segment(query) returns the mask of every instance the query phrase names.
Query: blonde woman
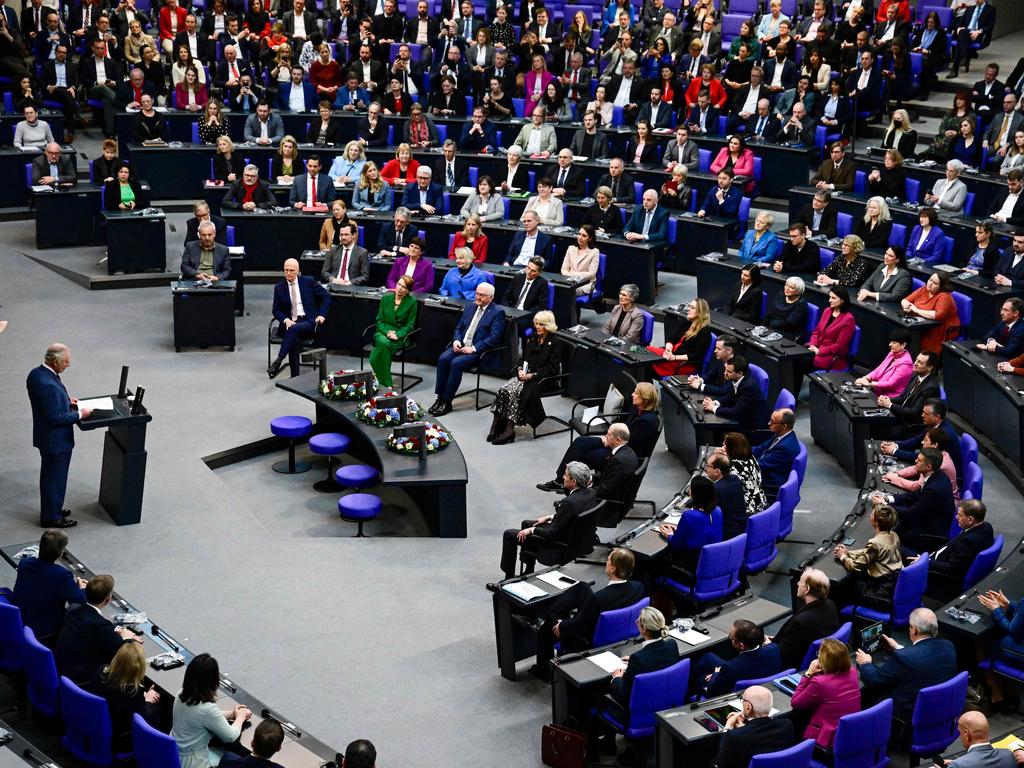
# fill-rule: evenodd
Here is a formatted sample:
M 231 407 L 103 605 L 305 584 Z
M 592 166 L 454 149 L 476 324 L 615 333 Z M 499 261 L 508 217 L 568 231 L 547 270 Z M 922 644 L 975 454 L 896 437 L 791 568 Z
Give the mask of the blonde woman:
M 905 109 L 900 108 L 893 110 L 890 123 L 883 136 L 882 147 L 896 149 L 903 158 L 914 158 L 918 136 L 916 130 L 912 130 L 909 114 Z
M 562 262 L 561 275 L 577 279 L 576 295 L 588 295 L 593 292 L 599 265 L 599 252 L 596 246 L 597 239 L 594 228 L 589 224 L 582 224 L 578 231 L 576 244 L 569 245 Z
M 455 259 L 456 251 L 461 248 L 469 248 L 473 254 L 475 263 L 482 263 L 487 260 L 488 238 L 483 232 L 483 224 L 480 217 L 474 214 L 468 217 L 462 231 L 454 234 L 448 255 L 449 259 Z
M 628 707 L 630 699 L 633 682 L 637 674 L 660 670 L 671 666 L 679 660 L 679 649 L 675 640 L 667 636 L 668 630 L 663 613 L 655 608 L 649 606 L 642 609 L 636 624 L 644 641 L 644 645 L 627 658 L 624 668 L 613 670 L 610 691 L 614 699 L 624 707 Z
M 304 170 L 298 151 L 298 143 L 295 137 L 291 135 L 285 135 L 282 139 L 277 153 L 273 157 L 271 165 L 271 177 L 277 179 L 279 184 L 291 184 L 294 177 L 302 174 Z
M 689 325 L 680 340 L 675 344 L 666 343 L 665 347 L 648 346 L 649 351 L 662 357 L 664 361 L 654 364 L 653 368 L 656 374 L 661 377 L 676 376 L 686 376 L 699 372 L 711 344 L 710 309 L 707 301 L 698 298 L 689 303 L 686 314 Z
M 389 184 L 383 179 L 375 162 L 367 160 L 362 167 L 359 178 L 354 188 L 352 209 L 361 211 L 390 210 L 392 205 L 393 193 Z
M 366 162 L 366 155 L 361 143 L 354 140 L 347 143 L 343 154 L 335 158 L 329 170 L 328 174 L 336 184 L 343 184 L 354 183 L 360 178 L 362 169 Z
M 557 327 L 552 311 L 544 310 L 535 314 L 533 321 L 534 334 L 523 341 L 522 354 L 515 374 L 498 390 L 492 409 L 493 416 L 488 441 L 495 445 L 515 442 L 515 426 L 529 424 L 534 427 L 539 426 L 546 417 L 540 394 L 539 384 L 544 378 L 558 374 L 559 368 L 557 350 L 552 339 Z
M 98 681 L 93 681 L 85 686 L 86 691 L 105 698 L 111 717 L 112 734 L 116 751 L 131 752 L 132 716 L 139 713 L 154 727 L 159 727 L 159 713 L 157 707 L 161 697 L 152 685 L 145 686 L 147 663 L 143 646 L 135 642 L 128 642 L 121 645 L 108 666 L 104 667 Z

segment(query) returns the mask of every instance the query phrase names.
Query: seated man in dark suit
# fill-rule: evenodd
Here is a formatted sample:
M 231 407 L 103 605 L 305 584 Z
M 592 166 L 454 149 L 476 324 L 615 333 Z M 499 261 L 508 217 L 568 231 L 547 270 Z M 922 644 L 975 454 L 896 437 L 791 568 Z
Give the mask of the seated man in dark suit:
M 1012 297 L 1003 302 L 1000 311 L 1000 322 L 987 333 L 985 342 L 975 345 L 978 349 L 987 351 L 1002 358 L 1013 358 L 1024 352 L 1024 323 L 1020 322 L 1022 311 L 1024 311 L 1024 302 L 1020 298 Z
M 690 134 L 701 136 L 717 136 L 719 132 L 720 112 L 711 102 L 709 92 L 702 89 L 698 94 L 697 103 L 691 107 L 686 117 L 685 122 Z
M 421 165 L 416 172 L 416 185 L 407 185 L 403 198 L 403 205 L 412 211 L 418 210 L 427 215 L 432 215 L 438 212 L 443 213 L 444 201 L 442 186 L 432 181 L 432 171 L 429 166 Z
M 812 236 L 823 235 L 829 238 L 837 237 L 837 217 L 838 213 L 837 206 L 831 202 L 831 195 L 826 190 L 817 190 L 811 202 L 803 206 L 797 217 L 795 222 L 804 224 Z
M 900 395 L 891 398 L 884 395 L 879 396 L 877 401 L 880 407 L 888 408 L 892 414 L 901 420 L 904 434 L 907 427 L 917 431 L 920 424 L 923 405 L 928 400 L 938 398 L 940 393 L 937 370 L 940 359 L 935 352 L 924 350 L 917 355 L 914 361 L 913 375 Z
M 941 428 L 946 432 L 949 439 L 946 449 L 955 466 L 958 477 L 963 477 L 963 464 L 960 443 L 960 437 L 952 423 L 946 418 L 947 406 L 944 401 L 935 398 L 926 400 L 920 409 L 920 419 L 924 426 L 923 430 L 904 440 L 883 442 L 879 447 L 883 453 L 894 456 L 901 461 L 910 462 L 916 461 L 918 450 L 928 429 Z
M 231 270 L 230 255 L 227 246 L 215 242 L 216 230 L 215 225 L 210 221 L 205 221 L 198 225 L 198 240 L 190 241 L 185 244 L 182 256 L 180 271 L 183 279 L 215 282 L 228 279 Z
M 1006 287 L 1012 287 L 1016 289 L 1024 289 L 1024 233 L 1014 234 L 1011 247 L 1006 250 L 997 262 L 994 280 L 997 284 Z M 1024 218 L 1024 202 L 1021 202 L 1022 216 Z M 1022 223 L 1015 226 L 1024 226 L 1024 221 Z
M 743 482 L 737 474 L 732 474 L 732 462 L 725 453 L 713 453 L 709 458 L 704 469 L 705 475 L 713 482 L 716 501 L 722 513 L 723 523 L 722 539 L 727 540 L 745 532 L 747 525 L 747 515 L 744 495 Z
M 890 503 L 897 512 L 900 519 L 896 530 L 904 551 L 919 552 L 927 550 L 925 536 L 946 540 L 955 511 L 955 504 L 950 480 L 941 470 L 943 457 L 941 451 L 933 448 L 921 448 L 916 457 L 914 465 L 923 484 L 919 491 L 910 491 L 896 495 L 890 499 L 878 492 L 872 493 L 870 498 L 876 503 Z
M 531 671 L 543 680 L 549 680 L 549 664 L 554 652 L 554 644 L 558 642 L 563 653 L 581 652 L 592 647 L 592 639 L 601 613 L 634 605 L 644 597 L 645 591 L 642 583 L 630 580 L 635 564 L 635 556 L 627 549 L 615 548 L 608 555 L 605 566 L 605 573 L 609 579 L 606 587 L 594 592 L 586 582 L 578 582 L 554 600 L 546 612 L 547 617 L 537 639 L 537 664 Z
M 555 504 L 555 513 L 523 521 L 519 529 L 507 529 L 503 535 L 502 550 L 500 566 L 506 580 L 516 576 L 516 560 L 521 559 L 526 573 L 532 573 L 535 565 L 534 554 L 539 552 L 542 564 L 557 564 L 562 546 L 544 547 L 545 541 L 564 545 L 572 550 L 577 550 L 590 542 L 582 541 L 568 541 L 575 520 L 579 515 L 595 506 L 597 499 L 594 489 L 590 487 L 591 469 L 580 462 L 571 462 L 566 468 L 562 483 L 568 495 Z M 524 551 L 517 556 L 518 549 L 531 537 L 536 537 L 530 544 L 531 552 Z M 546 563 L 545 548 L 553 555 L 550 563 Z
M 548 308 L 549 289 L 547 280 L 541 276 L 544 266 L 544 259 L 539 256 L 534 256 L 529 261 L 524 270 L 516 275 L 506 290 L 501 303 L 505 306 L 530 312 L 517 321 L 521 332 L 532 326 L 534 314 Z
M 474 304 L 467 305 L 453 334 L 452 344 L 438 358 L 435 387 L 436 400 L 427 411 L 432 415 L 441 416 L 451 413 L 453 400 L 461 383 L 462 374 L 465 369 L 479 363 L 482 355 L 500 344 L 504 336 L 505 322 L 505 312 L 498 305 L 493 303 L 494 287 L 490 283 L 482 282 L 476 286 Z
M 198 202 L 193 207 L 193 217 L 186 222 L 186 232 L 184 242 L 188 242 L 198 240 L 198 226 L 205 221 L 209 221 L 214 224 L 216 232 L 215 241 L 226 246 L 226 222 L 222 217 L 211 215 L 209 205 L 205 202 Z
M 356 225 L 350 220 L 349 224 L 341 225 L 339 235 L 341 242 L 332 248 L 326 256 L 322 272 L 322 282 L 343 285 L 361 285 L 367 283 L 369 276 L 369 255 L 366 249 L 357 244 Z
M 629 510 L 626 505 L 630 503 L 635 492 L 634 483 L 634 475 L 640 463 L 636 454 L 628 444 L 630 440 L 630 429 L 624 422 L 610 425 L 602 441 L 612 453 L 602 466 L 600 475 L 593 488 L 598 498 L 607 502 L 602 514 L 602 525 L 614 520 L 616 525 L 625 517 Z
M 270 759 L 281 750 L 284 740 L 284 730 L 280 723 L 273 719 L 264 719 L 256 727 L 253 733 L 250 756 L 245 757 L 229 752 L 223 756 L 220 765 L 229 768 L 283 768 L 277 763 Z
M 585 180 L 582 170 L 573 164 L 573 153 L 569 148 L 564 148 L 559 151 L 556 165 L 549 170 L 548 175 L 554 182 L 553 195 L 560 198 L 569 197 L 583 197 L 585 190 Z
M 432 178 L 437 180 L 437 185 L 441 187 L 442 191 L 453 192 L 464 186 L 469 186 L 468 175 L 469 165 L 467 161 L 456 156 L 457 146 L 455 141 L 447 138 L 442 145 L 443 156 L 435 163 L 432 172 Z M 492 136 L 492 144 L 494 140 Z
M 320 205 L 329 207 L 336 197 L 336 191 L 332 180 L 329 175 L 321 172 L 321 162 L 318 155 L 312 154 L 306 158 L 306 173 L 297 176 L 292 182 L 289 198 L 289 204 L 293 207 L 301 210 L 307 206 Z
M 123 627 L 117 627 L 102 615 L 102 610 L 110 603 L 114 587 L 113 576 L 102 574 L 91 577 L 85 588 L 86 603 L 74 605 L 68 609 L 59 635 L 55 653 L 57 666 L 60 674 L 66 676 L 78 685 L 82 685 L 93 679 L 113 658 L 117 651 L 124 642 L 144 642 L 130 630 Z
M 757 624 L 745 619 L 739 619 L 733 622 L 730 631 L 730 642 L 737 655 L 728 660 L 709 652 L 698 659 L 691 675 L 691 688 L 703 692 L 706 696 L 711 697 L 734 691 L 738 681 L 765 677 L 781 670 L 781 654 L 778 645 L 764 642 L 765 638 L 763 631 Z
M 743 132 L 749 139 L 775 142 L 778 138 L 782 127 L 779 120 L 773 113 L 771 109 L 771 103 L 768 98 L 758 100 L 755 113 L 749 116 L 745 122 Z
M 773 701 L 772 691 L 765 687 L 756 685 L 749 687 L 742 692 L 742 711 L 728 716 L 714 764 L 717 768 L 747 768 L 753 756 L 784 750 L 794 744 L 794 730 L 792 721 L 785 717 L 770 717 Z
M 985 521 L 986 506 L 979 498 L 960 501 L 956 516 L 961 532 L 936 552 L 932 553 L 929 560 L 929 570 L 926 594 L 943 603 L 949 602 L 961 593 L 965 576 L 978 555 L 994 543 L 994 533 L 991 524 Z
M 77 172 L 73 155 L 63 155 L 59 144 L 52 142 L 44 147 L 44 152 L 32 160 L 31 167 L 32 181 L 34 185 L 77 185 Z
M 725 379 L 725 365 L 735 356 L 739 343 L 738 338 L 730 334 L 722 334 L 717 337 L 712 359 L 709 363 L 703 376 L 695 375 L 689 376 L 687 380 L 690 387 L 713 397 L 717 397 L 726 394 L 731 388 L 731 383 Z
M 37 557 L 25 557 L 19 561 L 13 592 L 14 602 L 20 610 L 23 624 L 32 629 L 39 641 L 49 645 L 53 644 L 63 621 L 66 605 L 85 603 L 84 587 L 86 583 L 83 579 L 77 578 L 69 570 L 58 563 L 68 543 L 68 536 L 60 530 L 47 530 L 42 534 L 39 544 L 39 553 Z
M 377 246 L 377 252 L 386 256 L 396 256 L 401 253 L 407 253 L 408 244 L 412 238 L 417 236 L 417 232 L 409 227 L 411 212 L 406 206 L 399 206 L 394 213 L 392 225 L 385 224 L 381 226 Z
M 932 610 L 923 607 L 913 610 L 909 618 L 910 647 L 903 647 L 885 634 L 882 639 L 892 651 L 881 665 L 874 664 L 870 655 L 859 648 L 855 653 L 863 688 L 863 707 L 885 698 L 893 698 L 893 716 L 909 724 L 918 693 L 921 689 L 947 681 L 957 674 L 956 652 L 950 641 L 937 638 L 938 630 L 937 618 Z
M 615 202 L 621 203 L 634 204 L 636 199 L 635 195 L 634 180 L 631 175 L 623 171 L 623 162 L 621 158 L 615 157 L 609 162 L 608 173 L 601 176 L 596 187 L 607 186 L 611 191 Z
M 773 436 L 753 449 L 753 456 L 758 461 L 764 487 L 775 490 L 787 480 L 795 459 L 799 451 L 799 442 L 794 432 L 795 414 L 791 409 L 780 409 L 771 414 L 768 426 Z
M 882 90 L 882 80 L 879 70 L 874 67 L 875 56 L 869 50 L 861 51 L 859 62 L 859 67 L 848 76 L 846 83 L 846 91 L 859 113 L 870 112 L 874 113 L 880 105 L 880 98 Z
M 516 232 L 511 241 L 504 263 L 510 266 L 518 266 L 525 267 L 531 258 L 540 257 L 546 261 L 551 251 L 551 237 L 545 233 L 538 230 L 539 222 L 539 215 L 534 211 L 528 211 L 523 214 L 522 221 L 524 229 Z
M 703 403 L 704 410 L 737 422 L 741 431 L 748 436 L 763 425 L 767 404 L 759 384 L 752 376 L 748 375 L 749 367 L 745 357 L 736 356 L 726 364 L 725 376 L 733 385 L 733 391 L 721 396 L 720 400 L 713 400 L 709 397 L 705 397 Z
M 743 193 L 739 186 L 733 184 L 734 173 L 729 168 L 723 168 L 717 174 L 717 185 L 710 188 L 704 202 L 696 214 L 701 218 L 734 218 L 738 216 L 739 208 Z
M 802 660 L 813 642 L 832 634 L 840 628 L 839 614 L 834 602 L 828 599 L 830 584 L 828 576 L 820 569 L 806 568 L 797 583 L 796 596 L 798 605 L 793 614 L 768 641 L 780 648 L 782 668 L 801 668 Z
M 243 170 L 242 179 L 232 182 L 222 202 L 222 207 L 230 209 L 240 209 L 244 211 L 252 212 L 258 208 L 263 209 L 273 208 L 276 204 L 276 200 L 271 192 L 267 183 L 259 179 L 258 170 L 255 165 L 249 164 Z
M 279 334 L 283 329 L 283 337 L 278 354 L 267 369 L 270 378 L 276 377 L 280 371 L 284 358 L 288 358 L 291 376 L 300 375 L 300 343 L 302 338 L 313 335 L 317 327 L 325 321 L 331 300 L 329 293 L 312 277 L 300 275 L 298 260 L 289 258 L 284 263 L 284 279 L 274 286 L 273 315 L 280 323 Z

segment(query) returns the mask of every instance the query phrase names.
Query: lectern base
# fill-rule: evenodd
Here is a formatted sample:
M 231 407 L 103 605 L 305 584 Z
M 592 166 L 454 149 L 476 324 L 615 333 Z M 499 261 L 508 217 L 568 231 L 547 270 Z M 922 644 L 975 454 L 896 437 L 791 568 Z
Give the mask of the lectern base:
M 113 427 L 109 429 L 105 436 L 99 498 L 100 503 L 115 524 L 120 526 L 140 523 L 147 455 L 145 450 L 126 450 L 127 442 L 119 441 L 126 429 Z

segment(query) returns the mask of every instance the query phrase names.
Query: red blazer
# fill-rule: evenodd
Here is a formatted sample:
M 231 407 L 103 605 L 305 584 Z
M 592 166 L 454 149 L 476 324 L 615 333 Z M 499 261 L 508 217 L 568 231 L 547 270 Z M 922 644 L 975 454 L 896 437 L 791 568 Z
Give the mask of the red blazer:
M 897 17 L 900 21 L 908 23 L 911 21 L 911 16 L 909 4 L 909 0 L 881 0 L 878 6 L 875 16 L 876 23 L 885 23 L 887 19 L 887 9 L 889 5 L 896 4 L 898 11 Z
M 471 249 L 474 255 L 473 263 L 482 263 L 486 261 L 488 248 L 488 239 L 485 234 L 479 233 L 473 242 Z M 454 260 L 455 256 L 455 249 L 467 246 L 467 242 L 462 232 L 456 232 L 449 251 L 448 257 Z
M 172 39 L 176 36 L 171 31 L 171 24 L 170 9 L 167 5 L 160 10 L 159 21 L 159 40 Z M 177 31 L 180 32 L 184 30 L 187 13 L 185 9 L 179 6 L 176 10 L 177 22 Z M 172 57 L 176 60 L 176 56 Z
M 804 733 L 804 738 L 812 738 L 822 748 L 831 748 L 839 720 L 842 716 L 860 711 L 860 693 L 857 669 L 852 667 L 846 674 L 819 674 L 809 678 L 802 678 L 791 700 L 792 709 L 811 710 L 810 722 Z
M 710 82 L 709 91 L 711 100 L 711 104 L 720 110 L 724 107 L 728 100 L 727 94 L 724 88 L 718 80 L 713 78 Z M 687 109 L 691 109 L 697 102 L 698 94 L 704 81 L 700 78 L 695 78 L 690 84 L 686 91 L 686 99 Z
M 399 160 L 395 158 L 385 163 L 380 172 L 381 177 L 393 187 L 396 179 L 402 176 Z M 420 165 L 418 161 L 411 158 L 406 170 L 405 179 L 407 183 L 412 183 L 416 181 L 416 173 Z
M 174 89 L 176 109 L 184 109 L 188 103 L 188 95 L 184 86 L 184 82 L 180 82 Z M 209 99 L 208 91 L 205 85 L 199 84 L 199 86 L 195 94 L 195 103 L 201 107 L 205 106 Z
M 827 307 L 821 312 L 821 317 L 809 340 L 809 346 L 815 346 L 819 350 L 813 361 L 815 370 L 844 370 L 850 368 L 849 354 L 856 323 L 851 311 L 844 312 L 830 322 L 831 310 Z

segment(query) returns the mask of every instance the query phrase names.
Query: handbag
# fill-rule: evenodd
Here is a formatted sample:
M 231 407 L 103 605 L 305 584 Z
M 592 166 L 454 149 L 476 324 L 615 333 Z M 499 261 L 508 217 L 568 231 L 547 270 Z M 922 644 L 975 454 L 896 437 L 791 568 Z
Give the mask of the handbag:
M 542 738 L 541 753 L 543 765 L 553 768 L 586 768 L 587 762 L 587 736 L 583 732 L 550 724 L 542 727 Z

